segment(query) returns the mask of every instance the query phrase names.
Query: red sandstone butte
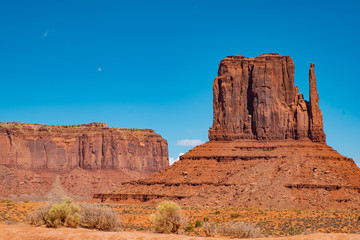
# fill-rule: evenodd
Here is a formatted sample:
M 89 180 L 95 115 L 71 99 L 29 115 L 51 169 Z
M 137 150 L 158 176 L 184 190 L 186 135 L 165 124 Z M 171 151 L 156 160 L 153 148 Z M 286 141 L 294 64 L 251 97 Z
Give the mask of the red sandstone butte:
M 314 70 L 314 64 L 310 64 L 309 80 L 310 100 L 306 102 L 294 84 L 294 63 L 290 57 L 272 53 L 253 58 L 246 58 L 239 55 L 227 57 L 220 62 L 218 74 L 213 85 L 213 106 L 214 110 L 213 125 L 209 131 L 209 141 L 190 150 L 171 166 L 153 175 L 149 178 L 122 184 L 113 192 L 95 194 L 94 198 L 103 201 L 108 199 L 120 202 L 156 202 L 166 199 L 171 199 L 183 204 L 198 205 L 287 208 L 360 208 L 360 170 L 352 159 L 343 156 L 327 145 L 324 133 Z
M 71 195 L 87 197 L 92 196 L 93 192 L 112 188 L 120 182 L 148 176 L 153 173 L 168 167 L 168 150 L 167 141 L 150 129 L 129 129 L 109 128 L 106 123 L 94 123 L 78 125 L 50 125 L 19 123 L 0 123 L 0 196 L 4 197 L 21 195 L 26 198 L 31 196 L 40 198 L 57 188 Z
M 295 67 L 292 59 L 288 56 L 281 56 L 278 54 L 264 54 L 254 58 L 246 58 L 239 55 L 228 57 L 221 61 L 218 72 L 218 76 L 215 80 L 213 86 L 213 106 L 214 110 L 213 125 L 209 131 L 209 140 L 216 140 L 252 139 L 265 140 L 276 140 L 309 138 L 313 141 L 318 142 L 325 142 L 325 136 L 322 126 L 322 116 L 318 103 L 319 99 L 316 87 L 314 68 L 314 64 L 311 64 L 310 71 L 310 102 L 304 100 L 302 94 L 298 94 L 298 88 L 294 84 L 294 73 Z

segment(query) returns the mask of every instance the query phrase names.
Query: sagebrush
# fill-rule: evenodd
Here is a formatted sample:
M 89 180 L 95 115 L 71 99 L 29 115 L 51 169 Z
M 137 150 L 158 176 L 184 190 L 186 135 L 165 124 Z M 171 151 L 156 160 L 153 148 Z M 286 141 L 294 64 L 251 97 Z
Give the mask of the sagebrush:
M 218 228 L 218 231 L 221 235 L 234 237 L 239 238 L 255 238 L 262 237 L 261 231 L 251 224 L 246 222 L 231 222 Z
M 93 204 L 87 203 L 77 204 L 73 203 L 72 199 L 68 198 L 60 203 L 49 203 L 45 206 L 41 207 L 35 212 L 31 215 L 30 219 L 30 223 L 36 226 L 45 225 L 48 227 L 58 227 L 62 226 L 75 228 L 79 226 L 85 228 L 96 229 L 104 231 L 111 231 L 118 230 L 120 226 L 120 220 L 116 212 L 110 207 L 99 204 Z
M 47 204 L 43 206 L 42 206 L 35 211 L 30 217 L 30 224 L 37 226 L 45 225 L 46 223 L 46 219 L 49 211 L 52 206 L 52 204 Z
M 80 222 L 79 207 L 73 203 L 72 199 L 68 198 L 61 203 L 54 203 L 48 211 L 46 216 L 45 219 L 45 225 L 48 227 L 58 227 L 62 226 L 75 228 L 78 227 Z
M 101 204 L 96 204 L 84 203 L 80 205 L 81 226 L 86 228 L 102 230 L 103 231 L 113 231 L 119 229 L 120 225 L 120 220 L 117 214 L 111 207 L 105 206 Z
M 164 201 L 158 205 L 156 209 L 157 211 L 156 213 L 151 215 L 150 217 L 150 221 L 154 224 L 157 232 L 164 233 L 178 233 L 179 229 L 184 227 L 188 224 L 187 223 L 186 219 L 182 216 L 180 206 L 175 203 L 171 201 Z
M 208 222 L 204 222 L 202 225 L 202 227 L 206 236 L 208 237 L 212 237 L 216 235 L 218 230 L 218 228 L 217 224 Z

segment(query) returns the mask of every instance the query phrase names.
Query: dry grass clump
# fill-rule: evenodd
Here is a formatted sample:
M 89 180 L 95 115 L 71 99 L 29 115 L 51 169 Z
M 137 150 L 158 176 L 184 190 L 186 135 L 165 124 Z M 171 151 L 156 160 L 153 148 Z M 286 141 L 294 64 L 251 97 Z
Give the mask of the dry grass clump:
M 171 201 L 164 201 L 158 205 L 156 209 L 157 211 L 156 213 L 151 215 L 150 217 L 150 221 L 155 225 L 156 229 L 157 232 L 164 233 L 178 233 L 179 229 L 184 227 L 188 224 L 187 223 L 186 219 L 182 216 L 181 211 L 179 205 Z
M 79 206 L 73 203 L 72 199 L 68 198 L 60 203 L 56 203 L 48 204 L 44 206 L 39 208 L 30 218 L 30 224 L 37 226 L 45 225 L 48 227 L 58 227 L 62 226 L 75 228 L 79 226 L 86 228 L 102 230 L 103 231 L 113 231 L 118 229 L 120 225 L 120 221 L 115 211 L 110 207 L 104 206 L 100 204 L 96 204 L 84 203 Z
M 239 238 L 255 238 L 262 237 L 261 231 L 254 226 L 249 223 L 245 222 L 231 222 L 226 225 L 219 227 L 218 231 L 221 235 L 234 237 Z
M 202 225 L 202 227 L 204 231 L 206 236 L 208 237 L 212 237 L 216 235 L 218 230 L 218 226 L 215 223 L 205 222 Z
M 30 224 L 37 226 L 44 225 L 48 227 L 58 227 L 62 226 L 75 228 L 79 225 L 80 221 L 79 209 L 78 206 L 73 203 L 72 199 L 68 198 L 60 203 L 56 203 L 48 204 L 39 208 L 35 213 L 30 216 Z
M 96 204 L 84 203 L 80 205 L 81 226 L 86 228 L 102 230 L 103 231 L 112 231 L 116 230 L 120 228 L 120 220 L 118 217 L 117 213 L 110 207 L 105 206 L 100 204 Z
M 31 215 L 29 220 L 31 225 L 39 226 L 44 225 L 46 224 L 46 220 L 48 213 L 52 206 L 52 204 L 46 204 L 45 206 L 41 206 L 38 210 Z

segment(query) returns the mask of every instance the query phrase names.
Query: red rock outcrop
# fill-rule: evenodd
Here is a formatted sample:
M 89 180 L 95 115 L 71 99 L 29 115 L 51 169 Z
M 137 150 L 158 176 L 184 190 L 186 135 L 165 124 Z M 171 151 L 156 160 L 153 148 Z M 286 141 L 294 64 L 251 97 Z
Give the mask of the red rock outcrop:
M 255 58 L 246 58 L 242 56 L 227 57 L 220 62 L 219 75 L 213 83 L 214 97 L 214 120 L 209 132 L 210 141 L 194 148 L 180 157 L 180 161 L 146 179 L 121 184 L 114 192 L 95 194 L 94 198 L 103 201 L 108 199 L 120 202 L 155 202 L 164 199 L 171 199 L 187 205 L 231 205 L 247 207 L 304 208 L 360 208 L 360 170 L 352 159 L 342 156 L 326 144 L 314 72 L 314 64 L 310 65 L 310 102 L 306 101 L 294 85 L 294 65 L 292 59 L 275 54 L 264 54 Z
M 124 169 L 153 172 L 159 171 L 168 166 L 168 158 L 167 141 L 150 129 L 125 129 L 111 128 L 107 127 L 106 123 L 94 123 L 79 125 L 48 125 L 17 123 L 0 123 L 0 164 L 5 166 L 29 169 L 67 170 L 79 167 L 85 169 Z
M 323 127 L 322 114 L 319 108 L 319 98 L 317 90 L 316 81 L 314 70 L 314 63 L 311 63 L 309 71 L 309 81 L 310 85 L 309 90 L 310 88 L 309 95 L 310 100 L 309 105 L 309 136 L 313 141 L 324 142 L 326 137 L 323 131 Z
M 314 64 L 311 64 L 310 71 L 310 103 L 304 100 L 302 94 L 298 94 L 298 89 L 294 84 L 294 65 L 293 61 L 290 57 L 277 54 L 264 54 L 254 58 L 246 58 L 239 55 L 228 57 L 221 61 L 219 67 L 218 76 L 215 80 L 213 86 L 213 106 L 214 110 L 213 125 L 209 131 L 209 140 L 260 139 L 266 139 L 270 140 L 275 139 L 281 140 L 286 139 L 297 139 L 309 137 L 313 142 L 325 142 L 325 136 L 322 126 L 322 117 L 318 102 L 319 100 L 316 87 L 314 68 Z
M 148 176 L 153 173 L 161 170 L 169 166 L 167 141 L 150 129 L 126 129 L 110 128 L 104 123 L 94 123 L 78 125 L 49 125 L 18 123 L 0 123 L 0 163 L 2 167 L 0 173 L 1 187 L 5 188 L 0 196 L 5 196 L 11 194 L 32 194 L 35 189 L 40 186 L 39 182 L 43 183 L 41 194 L 45 194 L 51 187 L 57 174 L 60 176 L 59 185 L 72 194 L 83 196 L 90 196 L 96 191 L 113 187 L 116 182 L 127 181 Z M 9 171 L 13 174 L 3 174 Z M 70 179 L 77 182 L 71 183 Z M 96 175 L 96 180 L 92 179 Z

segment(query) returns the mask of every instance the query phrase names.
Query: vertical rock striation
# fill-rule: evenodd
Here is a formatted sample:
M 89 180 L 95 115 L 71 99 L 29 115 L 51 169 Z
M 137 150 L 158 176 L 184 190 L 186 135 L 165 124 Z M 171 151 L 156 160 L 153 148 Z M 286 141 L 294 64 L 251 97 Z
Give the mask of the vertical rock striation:
M 312 64 L 310 70 L 310 102 L 305 101 L 302 94 L 298 92 L 298 88 L 294 84 L 294 71 L 295 69 L 293 61 L 289 56 L 282 56 L 278 54 L 264 54 L 254 58 L 248 58 L 238 55 L 227 57 L 219 63 L 218 77 L 214 80 L 213 89 L 213 106 L 214 110 L 213 125 L 209 131 L 209 140 L 216 140 L 252 139 L 265 140 L 276 140 L 310 138 L 313 142 L 325 142 L 325 136 L 322 126 L 322 117 L 318 102 L 319 100 L 316 89 L 316 82 Z
M 70 196 L 76 199 L 87 199 L 92 196 L 94 192 L 111 190 L 116 185 L 127 181 L 144 178 L 169 166 L 167 141 L 150 129 L 129 129 L 109 128 L 106 123 L 94 123 L 78 125 L 50 125 L 19 123 L 0 123 L 0 197 L 15 200 L 48 201 Z
M 0 123 L 0 165 L 11 167 L 34 170 L 39 169 L 58 171 L 69 170 L 77 168 L 92 170 L 113 169 L 125 169 L 144 172 L 156 172 L 161 170 L 168 166 L 168 154 L 167 141 L 150 129 L 125 129 L 111 128 L 107 127 L 106 123 L 96 123 L 77 125 L 49 125 L 18 123 Z

